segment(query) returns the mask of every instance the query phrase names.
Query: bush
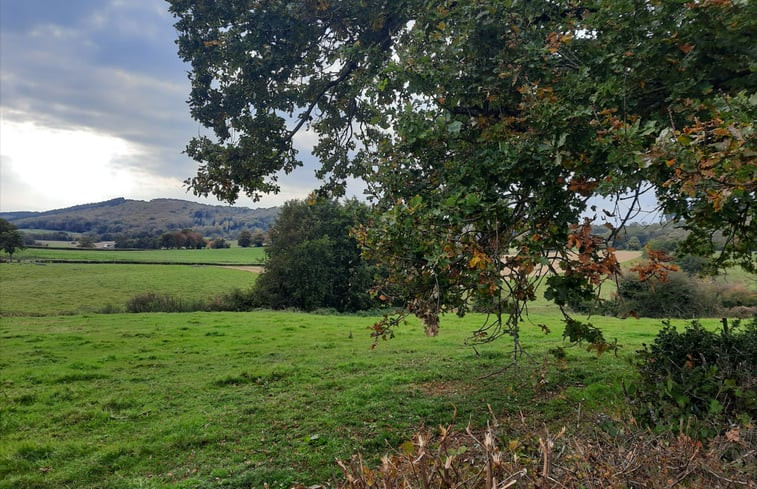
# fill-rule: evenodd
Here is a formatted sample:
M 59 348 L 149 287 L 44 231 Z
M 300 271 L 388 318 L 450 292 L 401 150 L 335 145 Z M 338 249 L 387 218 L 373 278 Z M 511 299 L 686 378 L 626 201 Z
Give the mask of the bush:
M 258 297 L 251 289 L 245 290 L 236 288 L 228 292 L 214 297 L 209 305 L 209 309 L 216 311 L 232 311 L 236 312 L 247 311 L 262 307 Z
M 224 239 L 219 237 L 210 242 L 209 246 L 213 249 L 221 249 L 230 248 L 230 243 L 227 243 Z
M 182 300 L 166 294 L 161 294 L 150 292 L 132 297 L 126 304 L 126 312 L 133 313 L 166 312 L 189 312 L 207 310 L 208 306 L 200 301 L 190 301 Z
M 743 326 L 737 320 L 729 330 L 724 323 L 724 330 L 718 333 L 706 330 L 697 321 L 693 321 L 680 333 L 666 321 L 651 346 L 644 345 L 637 353 L 634 363 L 639 378 L 631 387 L 629 394 L 634 413 L 641 423 L 661 429 L 679 430 L 685 421 L 687 425 L 693 421 L 696 433 L 701 437 L 713 436 L 736 421 L 746 424 L 757 416 L 757 318 Z
M 644 317 L 669 318 L 689 318 L 713 316 L 719 316 L 721 308 L 718 298 L 718 292 L 715 286 L 703 280 L 688 276 L 684 273 L 671 273 L 665 283 L 655 279 L 643 281 L 634 276 L 623 277 L 618 282 L 618 313 L 622 315 L 636 315 Z
M 743 307 L 747 307 L 749 308 L 757 306 L 757 292 L 749 289 L 743 285 L 739 284 L 735 284 L 724 288 L 720 293 L 722 305 L 727 308 Z

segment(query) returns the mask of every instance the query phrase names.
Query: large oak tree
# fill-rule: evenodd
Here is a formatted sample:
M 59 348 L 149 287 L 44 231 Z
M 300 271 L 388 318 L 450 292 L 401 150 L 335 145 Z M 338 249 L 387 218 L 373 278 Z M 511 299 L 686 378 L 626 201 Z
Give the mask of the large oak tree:
M 747 0 L 535 0 L 385 1 L 343 0 L 256 1 L 246 0 L 169 0 L 176 22 L 180 58 L 191 63 L 190 113 L 211 132 L 190 141 L 186 152 L 199 163 L 198 174 L 187 183 L 199 195 L 213 194 L 232 203 L 241 192 L 255 197 L 278 190 L 276 176 L 300 166 L 294 140 L 305 129 L 315 134 L 324 192 L 339 193 L 350 175 L 364 179 L 378 215 L 357 233 L 367 256 L 387 268 L 376 294 L 423 318 L 429 333 L 436 333 L 439 314 L 449 310 L 464 314 L 472 304 L 484 304 L 494 313 L 473 339 L 485 342 L 506 333 L 517 336 L 517 325 L 540 280 L 547 280 L 548 296 L 560 305 L 595 293 L 596 286 L 619 270 L 610 244 L 591 234 L 592 197 L 602 196 L 619 204 L 594 218 L 612 228 L 639 209 L 642 193 L 655 194 L 660 210 L 689 229 L 686 251 L 709 255 L 716 231 L 727 236 L 719 264 L 739 263 L 753 272 L 757 227 L 754 217 L 756 180 L 754 122 L 757 111 L 757 43 L 757 5 Z M 600 349 L 609 347 L 595 328 L 567 318 L 567 337 L 589 339 Z M 388 334 L 397 317 L 376 325 L 376 336 Z

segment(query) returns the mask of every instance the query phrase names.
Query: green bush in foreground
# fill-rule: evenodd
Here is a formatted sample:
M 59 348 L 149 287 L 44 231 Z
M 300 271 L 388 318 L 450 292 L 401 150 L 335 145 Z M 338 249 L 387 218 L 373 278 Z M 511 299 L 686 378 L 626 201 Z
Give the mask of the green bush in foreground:
M 729 330 L 726 322 L 721 332 L 714 332 L 706 329 L 697 321 L 691 321 L 681 333 L 667 321 L 651 345 L 643 345 L 634 362 L 640 379 L 631 388 L 632 403 L 637 419 L 644 424 L 654 426 L 660 429 L 680 430 L 684 423 L 694 422 L 695 434 L 702 437 L 712 436 L 731 424 L 738 422 L 745 424 L 757 416 L 757 318 L 743 325 L 737 320 Z

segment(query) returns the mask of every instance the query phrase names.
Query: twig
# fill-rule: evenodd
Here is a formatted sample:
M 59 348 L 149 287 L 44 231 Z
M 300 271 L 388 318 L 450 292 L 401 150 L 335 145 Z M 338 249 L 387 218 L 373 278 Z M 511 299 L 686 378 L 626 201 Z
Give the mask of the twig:
M 727 478 L 713 471 L 708 467 L 702 463 L 701 468 L 702 468 L 709 473 L 719 479 L 727 482 L 733 484 L 737 484 L 747 486 L 751 483 L 748 481 L 740 481 L 732 479 Z

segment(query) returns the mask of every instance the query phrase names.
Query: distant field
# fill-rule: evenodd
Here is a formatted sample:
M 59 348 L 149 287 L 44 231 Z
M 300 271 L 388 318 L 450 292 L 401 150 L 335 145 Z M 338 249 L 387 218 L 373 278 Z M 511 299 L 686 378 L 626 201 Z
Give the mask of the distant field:
M 171 295 L 186 300 L 207 300 L 218 294 L 237 288 L 246 289 L 254 283 L 257 275 L 249 272 L 212 266 L 93 264 L 11 262 L 0 264 L 0 315 L 50 315 L 97 312 L 108 306 L 122 308 L 127 300 L 138 294 L 153 292 Z
M 234 247 L 225 249 L 177 250 L 150 250 L 128 251 L 81 249 L 76 248 L 70 249 L 27 248 L 14 254 L 12 259 L 29 260 L 44 260 L 81 261 L 111 263 L 161 263 L 259 265 L 265 261 L 265 249 L 261 247 L 242 248 Z M 9 257 L 5 252 L 0 252 L 0 257 Z
M 510 363 L 508 340 L 479 347 L 479 356 L 462 342 L 484 317 L 444 317 L 438 338 L 426 338 L 415 321 L 399 330 L 396 338 L 371 350 L 366 328 L 375 318 L 309 315 L 294 313 L 257 312 L 75 316 L 42 318 L 2 318 L 0 325 L 0 439 L 0 489 L 100 488 L 261 488 L 266 481 L 273 489 L 327 482 L 340 473 L 334 461 L 360 451 L 370 466 L 391 447 L 398 447 L 422 424 L 430 429 L 451 421 L 454 410 L 462 428 L 470 420 L 480 427 L 490 408 L 498 417 L 527 416 L 557 432 L 562 426 L 592 428 L 599 409 L 607 419 L 625 410 L 619 381 L 629 374 L 627 358 L 644 341 L 649 342 L 658 329 L 659 321 L 598 318 L 610 338 L 617 337 L 624 346 L 620 357 L 591 355 L 580 349 L 568 349 L 569 369 L 541 361 L 547 348 L 562 344 L 557 315 L 536 315 L 532 320 L 549 325 L 554 331 L 545 338 L 536 326 L 525 322 L 522 335 L 529 353 L 521 366 L 484 378 Z

